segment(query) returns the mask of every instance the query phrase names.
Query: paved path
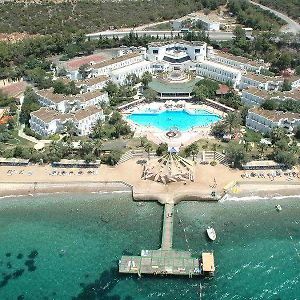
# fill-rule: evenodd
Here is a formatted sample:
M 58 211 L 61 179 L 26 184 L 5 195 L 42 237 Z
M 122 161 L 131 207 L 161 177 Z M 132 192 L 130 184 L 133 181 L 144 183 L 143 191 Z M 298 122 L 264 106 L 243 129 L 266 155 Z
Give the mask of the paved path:
M 267 10 L 273 13 L 280 18 L 286 22 L 287 22 L 287 26 L 284 26 L 281 30 L 281 31 L 286 32 L 295 33 L 293 34 L 300 33 L 300 24 L 295 21 L 286 15 L 275 10 L 250 0 L 248 1 L 253 4 L 261 7 L 262 9 Z M 285 0 L 281 0 L 283 1 Z
M 35 144 L 34 148 L 38 150 L 39 149 L 43 149 L 46 143 L 47 144 L 48 144 L 52 142 L 52 140 L 39 140 L 34 137 L 26 135 L 23 130 L 24 130 L 25 126 L 24 124 L 22 125 L 21 125 L 18 132 L 18 136 L 31 142 Z
M 161 249 L 164 250 L 171 250 L 172 248 L 173 232 L 173 228 L 174 208 L 174 204 L 172 203 L 166 203 L 165 205 L 164 212 L 163 229 L 162 234 L 162 238 Z

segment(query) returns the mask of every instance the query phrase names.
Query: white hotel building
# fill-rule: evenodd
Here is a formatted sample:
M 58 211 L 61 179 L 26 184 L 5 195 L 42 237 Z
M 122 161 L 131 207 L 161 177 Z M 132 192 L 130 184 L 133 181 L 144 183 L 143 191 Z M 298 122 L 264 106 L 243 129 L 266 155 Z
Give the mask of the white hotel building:
M 249 88 L 245 89 L 243 89 L 241 97 L 242 103 L 250 107 L 260 106 L 267 100 L 272 99 L 278 101 L 285 101 L 289 99 L 296 101 L 300 101 L 300 91 L 298 90 L 291 91 L 285 92 L 272 92 L 252 87 Z
M 68 113 L 75 110 L 79 109 L 83 109 L 89 106 L 94 105 L 98 105 L 102 103 L 108 103 L 109 101 L 108 94 L 99 90 L 94 90 L 94 91 L 81 94 L 73 95 L 69 95 L 57 94 L 53 93 L 53 89 L 51 87 L 50 89 L 40 90 L 36 91 L 36 95 L 38 96 L 38 100 L 41 105 L 58 111 L 62 113 Z
M 279 111 L 270 111 L 259 108 L 250 109 L 246 118 L 246 126 L 254 131 L 258 131 L 262 133 L 270 133 L 273 129 L 278 127 L 285 128 L 287 131 L 292 133 L 294 129 L 300 126 L 300 114 L 287 112 L 287 113 Z
M 69 122 L 73 123 L 77 131 L 77 135 L 83 136 L 87 135 L 91 133 L 93 127 L 98 120 L 104 120 L 104 115 L 102 109 L 95 106 L 90 106 L 85 109 L 78 110 L 74 113 L 65 114 L 46 107 L 42 107 L 38 110 L 31 113 L 31 117 L 29 121 L 31 129 L 38 134 L 43 136 L 47 136 L 52 135 L 56 133 L 60 133 L 64 131 L 66 123 Z

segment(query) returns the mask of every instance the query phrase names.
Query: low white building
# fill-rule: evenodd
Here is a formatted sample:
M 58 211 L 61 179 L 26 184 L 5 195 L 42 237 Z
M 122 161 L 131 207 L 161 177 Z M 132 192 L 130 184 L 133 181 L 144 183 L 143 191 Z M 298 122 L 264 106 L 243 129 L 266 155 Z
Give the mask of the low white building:
M 137 52 L 134 52 L 120 56 L 95 64 L 91 66 L 91 77 L 98 77 L 102 75 L 106 75 L 110 76 L 112 71 L 128 66 L 139 63 L 144 61 L 144 56 L 146 56 L 142 53 Z
M 241 79 L 242 74 L 240 70 L 229 67 L 212 61 L 206 60 L 204 61 L 196 64 L 196 71 L 197 75 L 203 76 L 220 82 L 226 83 L 230 82 L 233 86 L 234 88 L 238 86 L 239 86 Z
M 251 129 L 265 134 L 271 132 L 274 128 L 281 127 L 285 129 L 289 132 L 294 132 L 292 131 L 300 125 L 300 114 L 294 113 L 288 113 L 290 112 L 285 113 L 280 111 L 270 111 L 259 108 L 250 109 L 246 118 L 246 126 Z
M 155 42 L 148 44 L 147 57 L 152 62 L 162 61 L 166 61 L 170 63 L 177 64 L 181 64 L 187 61 L 199 61 L 203 60 L 206 56 L 206 50 L 207 44 L 204 42 L 193 41 L 195 42 L 182 41 L 178 40 L 180 41 L 175 41 Z
M 86 136 L 90 134 L 91 133 L 94 126 L 98 120 L 102 120 L 102 122 L 105 118 L 104 113 L 103 115 L 103 110 L 95 106 L 90 106 L 85 109 L 79 110 L 74 113 L 73 118 L 75 126 L 77 130 L 78 135 L 82 136 Z
M 54 109 L 62 113 L 66 113 L 70 111 L 74 105 L 74 96 L 70 95 L 66 95 L 53 93 L 53 89 L 51 88 L 49 89 L 39 90 L 35 91 L 36 95 L 38 96 L 38 100 L 41 105 L 49 108 Z
M 99 90 L 93 90 L 95 91 L 85 93 L 83 94 L 76 95 L 74 98 L 78 100 L 79 104 L 78 102 L 79 107 L 77 108 L 85 109 L 90 106 L 102 105 L 100 104 L 103 103 L 108 104 L 109 102 L 108 92 L 103 92 Z
M 38 134 L 43 136 L 47 136 L 52 135 L 56 133 L 62 132 L 64 125 L 67 121 L 73 121 L 72 119 L 72 115 L 68 114 L 64 114 L 55 110 L 49 108 L 43 107 L 40 108 L 40 109 L 31 113 L 30 116 L 31 116 L 29 121 L 30 127 L 34 132 Z
M 252 72 L 260 73 L 262 69 L 266 69 L 266 70 L 270 67 L 262 61 L 254 61 L 240 56 L 236 56 L 232 54 L 225 52 L 213 49 L 214 48 L 210 46 L 208 47 L 207 48 L 207 59 L 211 60 L 215 62 L 229 66 L 235 68 Z
M 53 89 L 51 87 L 50 89 L 40 90 L 36 91 L 36 95 L 38 96 L 38 100 L 41 105 L 58 111 L 62 113 L 67 113 L 81 109 L 85 108 L 92 105 L 97 105 L 103 103 L 108 103 L 109 101 L 107 92 L 103 92 L 99 90 L 96 90 L 82 94 L 74 95 L 69 95 L 57 94 L 53 93 Z
M 105 117 L 103 113 L 102 109 L 95 106 L 89 106 L 88 108 L 79 110 L 72 114 L 64 114 L 50 108 L 42 107 L 38 110 L 31 113 L 31 116 L 29 122 L 31 129 L 38 134 L 43 136 L 47 136 L 63 132 L 65 128 L 65 125 L 69 122 L 73 123 L 77 131 L 78 135 L 84 136 L 90 134 L 95 124 L 98 120 L 104 120 Z
M 208 15 L 209 16 L 197 16 L 199 17 L 195 18 L 195 22 L 197 22 L 201 24 L 201 26 L 204 30 L 211 31 L 219 31 L 220 29 L 220 22 L 216 19 Z
M 129 75 L 133 75 L 133 74 L 140 78 L 145 72 L 152 72 L 151 63 L 151 62 L 145 60 L 137 63 L 120 68 L 112 71 L 111 74 L 111 80 L 116 83 L 119 84 L 124 85 L 122 84 L 127 84 L 127 79 Z
M 298 90 L 291 91 L 285 92 L 273 92 L 255 88 L 254 87 L 250 87 L 248 88 L 243 90 L 242 92 L 241 99 L 242 103 L 246 105 L 251 107 L 254 106 L 260 106 L 267 100 L 272 99 L 278 101 L 285 101 L 289 99 L 296 101 L 300 101 L 300 91 Z
M 281 83 L 280 78 L 276 77 L 265 76 L 258 74 L 247 72 L 248 73 L 242 75 L 241 80 L 239 85 L 239 89 L 244 89 L 250 87 L 254 87 L 259 89 L 263 89 L 269 91 L 277 91 L 281 88 Z
M 104 88 L 106 84 L 109 80 L 109 77 L 103 75 L 103 76 L 87 78 L 83 80 L 80 80 L 76 82 L 76 86 L 80 88 L 82 92 L 83 93 L 96 91 L 94 90 L 100 90 Z

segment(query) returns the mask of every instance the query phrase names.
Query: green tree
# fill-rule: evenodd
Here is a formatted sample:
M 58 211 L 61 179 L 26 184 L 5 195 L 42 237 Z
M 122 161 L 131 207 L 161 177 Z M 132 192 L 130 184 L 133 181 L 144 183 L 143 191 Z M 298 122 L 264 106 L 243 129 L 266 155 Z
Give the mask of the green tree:
M 287 168 L 291 168 L 292 167 L 298 163 L 297 158 L 295 155 L 295 154 L 290 153 L 290 151 L 277 151 L 277 152 L 274 157 L 274 160 L 279 163 L 285 164 Z
M 228 113 L 224 120 L 224 122 L 228 129 L 230 134 L 231 134 L 233 130 L 238 129 L 242 123 L 242 120 L 240 114 L 235 112 L 230 112 L 232 113 Z
M 147 102 L 152 102 L 156 100 L 157 98 L 157 92 L 154 90 L 150 88 L 146 88 L 145 90 L 144 88 L 143 94 Z
M 225 155 L 227 160 L 228 161 L 236 168 L 242 167 L 240 166 L 248 161 L 248 157 L 247 153 L 242 144 L 239 144 L 235 142 L 231 141 L 232 142 L 229 142 L 228 146 L 225 151 Z
M 266 100 L 264 103 L 263 102 L 261 106 L 263 109 L 270 110 L 276 110 L 278 106 L 276 101 L 272 99 L 270 99 Z
M 37 110 L 41 107 L 38 101 L 38 97 L 37 96 L 31 88 L 27 88 L 24 93 L 24 99 L 21 108 L 21 110 L 19 118 L 20 123 L 27 124 L 29 124 L 30 114 L 32 112 Z
M 144 87 L 148 87 L 148 85 L 152 80 L 152 74 L 149 72 L 147 71 L 142 75 L 141 80 L 141 81 Z
M 187 157 L 191 156 L 193 157 L 193 161 L 195 160 L 195 156 L 197 156 L 199 152 L 200 148 L 199 150 L 199 145 L 197 143 L 194 143 L 190 144 L 190 145 L 186 147 L 184 151 Z
M 282 91 L 290 91 L 292 88 L 292 86 L 290 82 L 286 79 L 284 79 L 282 86 Z
M 156 154 L 157 156 L 161 156 L 167 153 L 168 149 L 168 147 L 167 143 L 160 143 L 157 149 L 156 150 Z

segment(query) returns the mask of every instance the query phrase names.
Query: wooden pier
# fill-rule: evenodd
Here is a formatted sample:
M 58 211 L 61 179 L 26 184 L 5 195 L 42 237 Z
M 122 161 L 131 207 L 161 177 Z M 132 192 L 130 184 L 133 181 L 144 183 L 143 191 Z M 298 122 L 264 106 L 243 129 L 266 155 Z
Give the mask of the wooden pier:
M 157 250 L 142 250 L 140 256 L 122 256 L 119 262 L 119 272 L 121 273 L 138 274 L 140 277 L 142 274 L 161 275 L 183 275 L 191 277 L 208 274 L 209 275 L 213 275 L 214 269 L 214 258 L 212 253 L 203 253 L 201 257 L 192 257 L 192 254 L 188 251 L 172 250 L 173 232 L 174 208 L 174 203 L 165 203 L 164 214 L 161 248 Z

